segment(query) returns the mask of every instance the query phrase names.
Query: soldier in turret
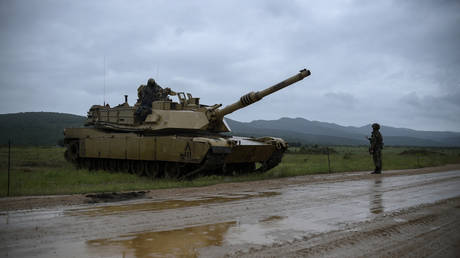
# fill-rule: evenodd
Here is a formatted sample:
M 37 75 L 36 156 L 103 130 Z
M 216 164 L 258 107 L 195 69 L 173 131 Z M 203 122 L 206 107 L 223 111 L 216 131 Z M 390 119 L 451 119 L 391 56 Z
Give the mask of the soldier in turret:
M 148 114 L 150 114 L 152 109 L 152 102 L 161 100 L 165 101 L 170 100 L 167 95 L 174 95 L 174 92 L 169 88 L 164 89 L 156 83 L 154 79 L 150 78 L 147 83 L 147 85 L 143 85 L 139 86 L 138 91 L 138 99 L 136 104 L 138 107 L 135 113 L 136 119 L 139 123 L 140 122 L 144 121 Z
M 373 123 L 375 124 L 372 124 L 373 131 L 372 132 L 371 138 L 367 138 L 370 142 L 369 152 L 373 157 L 375 168 L 373 172 L 370 174 L 381 174 L 382 167 L 381 152 L 381 151 L 383 147 L 383 138 L 380 132 L 379 133 L 380 125 L 377 123 Z

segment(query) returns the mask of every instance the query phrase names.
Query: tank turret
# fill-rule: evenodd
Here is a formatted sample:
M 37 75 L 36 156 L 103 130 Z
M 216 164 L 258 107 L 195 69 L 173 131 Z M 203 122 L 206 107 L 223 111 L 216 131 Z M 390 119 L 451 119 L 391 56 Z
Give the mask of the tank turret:
M 297 74 L 287 79 L 261 91 L 255 92 L 251 92 L 243 96 L 235 103 L 228 105 L 221 109 L 222 104 L 216 104 L 212 106 L 203 105 L 199 103 L 199 98 L 194 98 L 191 94 L 182 92 L 173 92 L 169 88 L 165 89 L 165 95 L 177 95 L 179 102 L 174 102 L 167 98 L 161 100 L 153 101 L 151 107 L 151 111 L 140 121 L 136 117 L 136 112 L 139 108 L 139 104 L 130 107 L 125 100 L 123 104 L 113 108 L 106 106 L 93 106 L 88 113 L 87 125 L 92 125 L 96 127 L 118 131 L 130 131 L 135 132 L 144 131 L 152 133 L 156 132 L 173 131 L 199 131 L 222 132 L 229 132 L 230 129 L 223 120 L 224 116 L 254 103 L 271 94 L 303 79 L 311 74 L 309 70 L 303 69 Z

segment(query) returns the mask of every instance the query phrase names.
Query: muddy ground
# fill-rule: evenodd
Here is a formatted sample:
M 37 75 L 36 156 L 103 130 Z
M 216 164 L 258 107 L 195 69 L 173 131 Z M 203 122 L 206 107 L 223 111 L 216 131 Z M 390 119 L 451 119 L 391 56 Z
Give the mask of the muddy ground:
M 251 182 L 221 184 L 207 187 L 160 190 L 126 193 L 4 198 L 0 200 L 0 256 L 5 257 L 176 257 L 190 256 L 215 257 L 360 257 L 380 256 L 395 257 L 460 257 L 460 165 L 450 165 L 442 167 L 397 171 L 385 171 L 383 175 L 371 175 L 367 172 L 358 172 L 317 175 Z

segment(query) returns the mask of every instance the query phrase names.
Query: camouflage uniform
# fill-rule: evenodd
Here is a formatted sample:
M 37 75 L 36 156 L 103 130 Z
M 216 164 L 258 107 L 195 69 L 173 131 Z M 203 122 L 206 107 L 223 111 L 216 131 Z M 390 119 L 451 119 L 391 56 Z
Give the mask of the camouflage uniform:
M 375 122 L 372 126 L 373 129 L 370 141 L 369 153 L 373 156 L 373 159 L 375 167 L 373 174 L 380 174 L 382 169 L 382 164 L 381 153 L 383 146 L 383 138 L 380 132 L 379 133 L 380 125 L 376 123 Z
M 154 79 L 150 78 L 148 81 L 147 85 L 143 85 L 139 86 L 138 91 L 138 99 L 136 104 L 138 107 L 135 113 L 136 119 L 139 123 L 140 122 L 144 121 L 147 115 L 151 113 L 152 105 L 152 101 L 163 100 L 168 100 L 168 90 L 164 89 L 156 83 Z
M 150 78 L 148 81 L 147 85 L 141 85 L 138 89 L 138 98 L 137 102 L 142 106 L 146 106 L 151 107 L 153 101 L 158 100 L 163 90 L 163 88 L 156 83 L 154 79 Z

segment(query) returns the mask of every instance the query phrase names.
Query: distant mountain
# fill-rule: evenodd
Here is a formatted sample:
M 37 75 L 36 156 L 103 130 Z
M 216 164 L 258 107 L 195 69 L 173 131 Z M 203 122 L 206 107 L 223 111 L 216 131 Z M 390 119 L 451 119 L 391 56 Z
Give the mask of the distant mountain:
M 369 143 L 363 136 L 359 139 L 356 139 L 345 137 L 339 134 L 331 135 L 310 133 L 309 129 L 303 132 L 299 129 L 290 130 L 289 128 L 283 128 L 282 121 L 280 124 L 280 120 L 265 121 L 263 122 L 255 121 L 247 123 L 235 121 L 230 119 L 225 120 L 232 130 L 232 135 L 252 136 L 256 137 L 265 136 L 270 136 L 279 137 L 289 142 L 297 142 L 303 144 L 337 145 L 361 145 Z
M 257 120 L 246 123 L 236 121 L 229 119 L 225 119 L 232 129 L 232 133 L 236 135 L 238 134 L 254 136 L 261 136 L 270 135 L 279 136 L 290 142 L 299 142 L 303 144 L 340 145 L 365 145 L 369 143 L 365 137 L 371 134 L 371 124 L 362 127 L 342 126 L 333 123 L 329 123 L 307 120 L 303 118 L 282 118 L 277 120 Z M 398 146 L 440 146 L 449 147 L 460 146 L 460 133 L 456 132 L 420 131 L 403 128 L 396 128 L 382 125 L 381 132 L 384 138 L 385 145 Z
M 277 120 L 257 120 L 245 123 L 229 119 L 225 119 L 232 130 L 231 134 L 236 135 L 261 137 L 259 136 L 269 136 L 280 137 L 289 142 L 294 142 L 304 144 L 335 145 L 367 145 L 368 141 L 365 137 L 370 135 L 371 129 L 370 125 L 360 127 L 342 126 L 335 124 L 308 120 L 301 118 L 282 118 Z M 61 113 L 41 112 L 29 112 L 25 113 L 0 114 L 0 144 L 6 144 L 10 138 L 15 145 L 56 145 L 59 139 L 63 139 L 63 129 L 69 127 L 83 127 L 86 118 L 82 116 Z M 398 146 L 440 146 L 449 147 L 460 146 L 460 133 L 453 132 L 420 131 L 409 129 L 383 126 L 381 130 L 384 138 L 385 145 Z
M 0 144 L 7 144 L 9 139 L 11 139 L 13 145 L 56 145 L 60 139 L 64 138 L 63 133 L 63 129 L 67 127 L 82 127 L 86 118 L 82 116 L 61 113 L 43 112 L 26 112 L 24 113 L 0 114 Z

